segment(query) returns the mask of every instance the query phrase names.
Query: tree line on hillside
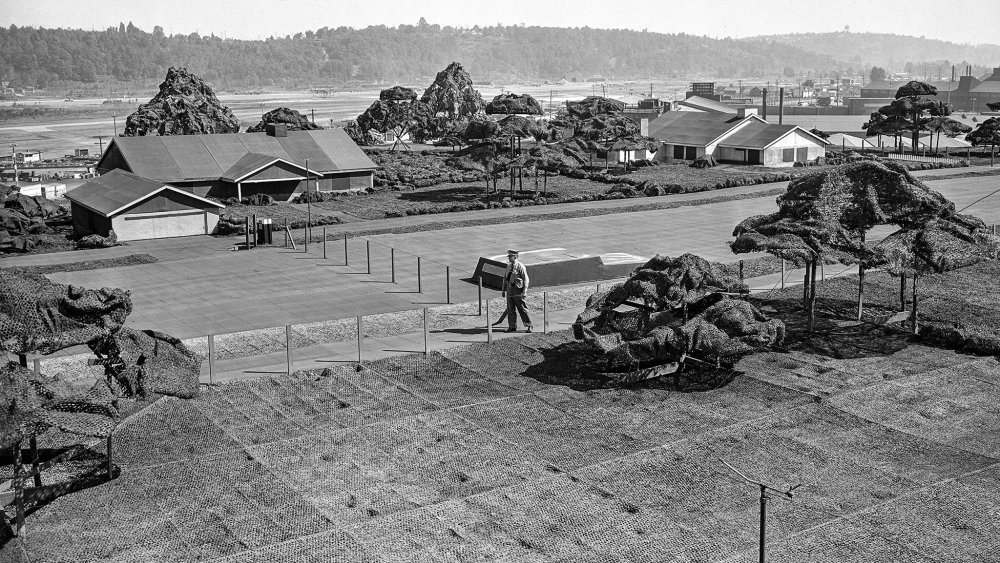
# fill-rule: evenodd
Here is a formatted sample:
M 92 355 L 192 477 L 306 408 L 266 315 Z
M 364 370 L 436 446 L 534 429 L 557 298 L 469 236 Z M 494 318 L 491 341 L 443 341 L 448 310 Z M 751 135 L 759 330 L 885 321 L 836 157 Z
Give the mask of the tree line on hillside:
M 682 78 L 704 75 L 745 77 L 786 74 L 817 75 L 858 70 L 828 57 L 770 41 L 719 39 L 681 34 L 663 34 L 626 30 L 509 26 L 459 28 L 431 25 L 422 20 L 418 25 L 372 26 L 362 29 L 328 28 L 261 40 L 236 40 L 195 34 L 167 36 L 158 25 L 150 34 L 129 23 L 99 31 L 21 27 L 0 28 L 0 79 L 16 85 L 52 86 L 109 81 L 155 81 L 171 66 L 184 66 L 223 88 L 253 85 L 399 83 L 430 76 L 453 60 L 461 60 L 472 74 L 485 81 L 526 80 L 583 80 L 596 75 L 616 79 Z
M 1000 45 L 987 44 L 981 45 L 958 44 L 946 41 L 886 33 L 861 33 L 849 32 L 809 33 L 763 36 L 758 38 L 801 48 L 810 52 L 830 56 L 857 66 L 879 66 L 890 72 L 906 72 L 918 76 L 928 77 L 940 75 L 943 80 L 950 79 L 951 65 L 956 65 L 959 72 L 968 65 L 972 65 L 974 74 L 978 76 L 989 70 L 989 65 L 1000 59 Z

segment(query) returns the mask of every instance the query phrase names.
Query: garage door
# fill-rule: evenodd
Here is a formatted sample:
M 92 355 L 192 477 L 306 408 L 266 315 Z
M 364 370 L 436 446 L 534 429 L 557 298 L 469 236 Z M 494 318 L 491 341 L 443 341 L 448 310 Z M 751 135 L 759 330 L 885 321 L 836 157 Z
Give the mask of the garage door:
M 207 212 L 202 210 L 190 211 L 124 215 L 114 218 L 113 227 L 119 239 L 123 241 L 186 236 L 206 234 Z

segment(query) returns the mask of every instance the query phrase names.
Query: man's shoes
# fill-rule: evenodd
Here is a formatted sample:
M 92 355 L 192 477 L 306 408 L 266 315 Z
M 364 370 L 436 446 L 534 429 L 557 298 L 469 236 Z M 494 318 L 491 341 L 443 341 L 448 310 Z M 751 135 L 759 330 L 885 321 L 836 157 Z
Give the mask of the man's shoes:
M 518 330 L 514 328 L 510 328 L 505 331 L 507 333 L 516 333 L 517 331 Z
M 529 324 L 526 328 L 526 332 L 529 333 L 533 332 L 532 331 L 532 328 Z

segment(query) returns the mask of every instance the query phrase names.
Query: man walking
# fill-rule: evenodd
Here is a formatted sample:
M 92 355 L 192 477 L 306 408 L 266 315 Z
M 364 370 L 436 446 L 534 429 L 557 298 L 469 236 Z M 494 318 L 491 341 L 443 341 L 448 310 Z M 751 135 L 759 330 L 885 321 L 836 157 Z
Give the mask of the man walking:
M 508 327 L 507 332 L 517 332 L 517 317 L 520 316 L 526 328 L 526 332 L 532 332 L 531 320 L 525 307 L 524 299 L 529 285 L 529 280 L 526 268 L 518 259 L 518 250 L 508 250 L 507 254 L 509 263 L 506 269 L 502 289 L 502 296 L 506 296 Z

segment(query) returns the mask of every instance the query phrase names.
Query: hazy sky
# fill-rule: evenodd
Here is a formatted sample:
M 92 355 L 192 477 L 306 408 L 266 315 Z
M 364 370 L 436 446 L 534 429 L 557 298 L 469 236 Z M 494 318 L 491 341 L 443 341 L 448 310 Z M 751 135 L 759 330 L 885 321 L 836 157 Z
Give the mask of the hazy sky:
M 474 25 L 517 24 L 568 27 L 624 28 L 719 37 L 744 37 L 762 34 L 841 31 L 848 25 L 851 31 L 885 32 L 947 40 L 959 43 L 1000 43 L 1000 0 L 654 0 L 647 2 L 613 2 L 606 0 L 370 0 L 156 0 L 0 0 L 0 25 L 102 29 L 131 21 L 145 32 L 160 24 L 167 33 L 197 33 L 251 39 L 290 34 L 323 27 L 416 24 L 421 16 L 432 24 L 470 27 Z

